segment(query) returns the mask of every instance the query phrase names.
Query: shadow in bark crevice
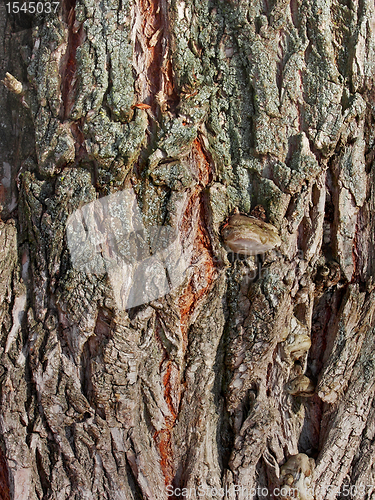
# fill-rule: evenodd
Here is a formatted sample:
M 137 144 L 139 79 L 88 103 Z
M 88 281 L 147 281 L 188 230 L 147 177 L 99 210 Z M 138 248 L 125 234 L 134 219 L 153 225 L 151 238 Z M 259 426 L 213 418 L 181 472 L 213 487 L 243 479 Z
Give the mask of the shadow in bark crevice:
M 94 332 L 94 335 L 90 336 L 84 345 L 81 357 L 81 389 L 82 393 L 86 398 L 89 403 L 95 410 L 98 415 L 104 420 L 106 419 L 105 410 L 98 402 L 98 394 L 93 379 L 94 375 L 93 366 L 93 360 L 95 360 L 99 366 L 104 366 L 104 350 L 112 334 L 111 325 L 111 319 L 103 310 L 99 310 L 96 324 Z

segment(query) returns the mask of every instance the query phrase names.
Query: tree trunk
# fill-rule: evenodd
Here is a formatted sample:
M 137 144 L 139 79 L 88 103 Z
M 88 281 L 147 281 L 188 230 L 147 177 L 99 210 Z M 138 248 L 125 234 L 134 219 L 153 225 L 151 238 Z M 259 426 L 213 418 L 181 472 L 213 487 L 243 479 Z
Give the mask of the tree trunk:
M 0 243 L 1 405 L 0 495 L 4 499 L 148 500 L 297 498 L 302 499 L 375 499 L 375 392 L 374 256 L 375 24 L 374 3 L 368 0 L 249 0 L 62 0 L 55 15 L 8 14 L 4 5 L 0 15 L 2 128 L 0 148 L 2 160 Z M 243 214 L 263 213 L 281 237 L 281 244 L 261 255 L 240 255 L 230 250 L 221 230 L 236 209 Z M 253 234 L 246 227 L 240 235 L 247 241 Z

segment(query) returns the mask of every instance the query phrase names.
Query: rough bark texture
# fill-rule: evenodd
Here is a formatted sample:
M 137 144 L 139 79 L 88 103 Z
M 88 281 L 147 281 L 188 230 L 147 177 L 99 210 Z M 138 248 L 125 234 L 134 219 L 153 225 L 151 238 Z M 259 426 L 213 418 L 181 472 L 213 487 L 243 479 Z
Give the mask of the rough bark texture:
M 375 25 L 374 3 L 369 0 L 99 0 L 62 0 L 60 11 L 27 31 L 15 30 L 1 5 L 1 78 L 7 71 L 23 84 L 19 96 L 1 87 L 2 220 L 0 230 L 1 498 L 20 500 L 141 500 L 162 500 L 178 497 L 178 488 L 186 488 L 190 498 L 241 500 L 247 487 L 248 498 L 272 498 L 276 487 L 291 486 L 280 498 L 318 499 L 375 499 L 375 334 L 374 255 Z M 95 200 L 129 189 L 135 192 L 145 232 L 158 225 L 177 229 L 190 261 L 183 281 L 165 296 L 126 310 L 118 305 L 110 273 L 90 265 L 85 271 L 74 266 L 66 235 L 68 217 Z M 262 204 L 268 221 L 278 229 L 283 244 L 260 257 L 228 256 L 219 231 L 235 208 L 246 214 Z

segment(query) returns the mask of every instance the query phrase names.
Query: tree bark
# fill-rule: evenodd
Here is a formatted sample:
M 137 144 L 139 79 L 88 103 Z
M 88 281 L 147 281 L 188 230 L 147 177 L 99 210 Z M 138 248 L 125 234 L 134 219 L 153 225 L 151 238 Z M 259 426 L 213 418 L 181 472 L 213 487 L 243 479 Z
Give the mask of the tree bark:
M 0 496 L 7 500 L 128 500 L 281 498 L 318 499 L 375 499 L 375 356 L 374 233 L 375 15 L 373 2 L 328 0 L 169 0 L 62 0 L 56 15 L 29 18 L 30 28 L 1 7 L 0 24 L 2 126 L 1 140 L 0 303 L 1 408 Z M 243 256 L 229 252 L 220 231 L 236 209 L 249 216 L 257 205 L 263 207 L 267 221 L 277 229 L 282 244 L 262 255 Z M 167 229 L 177 237 L 163 261 L 147 253 L 155 228 L 164 235 L 156 244 L 172 243 Z M 128 283 L 124 272 L 131 268 L 136 273 Z M 142 267 L 145 255 L 151 257 L 153 265 Z M 6 71 L 16 79 L 13 88 Z

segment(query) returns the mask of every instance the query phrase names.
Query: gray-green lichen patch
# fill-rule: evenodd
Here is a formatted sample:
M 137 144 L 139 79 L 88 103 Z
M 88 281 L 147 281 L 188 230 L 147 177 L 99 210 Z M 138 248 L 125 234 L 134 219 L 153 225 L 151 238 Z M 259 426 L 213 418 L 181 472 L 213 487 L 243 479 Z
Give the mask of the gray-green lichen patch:
M 212 94 L 213 90 L 210 86 L 203 86 L 195 92 L 182 94 L 178 109 L 180 115 L 187 118 L 190 123 L 196 124 L 204 122 L 206 118 L 209 113 L 210 103 L 210 98 Z
M 349 97 L 349 106 L 345 111 L 343 117 L 343 123 L 340 140 L 343 146 L 340 153 L 338 161 L 335 168 L 337 174 L 345 187 L 350 190 L 358 207 L 362 206 L 366 197 L 366 184 L 365 180 L 366 172 L 366 163 L 365 159 L 366 143 L 364 135 L 366 103 L 363 98 L 358 93 L 353 96 Z
M 187 164 L 182 161 L 174 161 L 160 164 L 154 169 L 150 173 L 151 178 L 156 185 L 164 185 L 175 191 L 181 191 L 191 187 L 194 183 L 194 179 Z
M 307 179 L 313 179 L 317 176 L 321 169 L 316 158 L 311 151 L 309 141 L 305 134 L 303 132 L 293 139 L 297 140 L 296 141 L 296 150 L 293 155 L 291 161 L 290 165 L 292 169 L 300 173 Z
M 343 81 L 334 63 L 334 50 L 330 30 L 326 28 L 327 24 L 327 19 L 330 15 L 325 5 L 314 19 L 311 35 L 317 45 L 320 45 L 321 51 L 314 49 L 309 53 L 304 81 L 306 99 L 306 113 L 305 118 L 309 128 L 308 133 L 309 138 L 314 142 L 315 147 L 327 156 L 333 152 L 338 140 L 342 123 L 341 102 L 343 87 Z
M 52 116 L 57 118 L 61 111 L 62 100 L 61 97 L 61 67 L 67 48 L 68 35 L 63 22 L 56 17 L 53 21 L 49 21 L 45 25 L 35 28 L 34 37 L 34 45 L 32 55 L 27 68 L 30 81 L 36 92 L 35 101 L 32 98 L 32 112 L 37 113 L 39 105 L 46 106 L 48 105 L 48 109 Z
M 221 183 L 215 183 L 210 186 L 208 194 L 211 212 L 212 222 L 215 230 L 218 231 L 219 227 L 225 219 L 227 217 L 229 204 L 229 198 L 227 190 Z
M 68 315 L 71 322 L 84 325 L 85 318 L 90 316 L 90 313 L 94 312 L 103 300 L 103 296 L 111 294 L 107 279 L 102 276 L 100 280 L 95 274 L 81 272 L 71 269 L 60 282 L 57 291 L 57 302 L 63 311 Z
M 71 132 L 69 123 L 62 123 L 57 119 L 51 120 L 49 113 L 44 108 L 40 108 L 39 112 L 35 119 L 36 153 L 37 154 L 38 168 L 39 173 L 44 176 L 52 176 L 59 172 L 64 165 L 75 162 L 75 141 Z
M 280 227 L 282 221 L 285 216 L 290 200 L 290 195 L 284 193 L 276 186 L 274 182 L 268 179 L 260 178 L 254 178 L 253 183 L 253 190 L 254 194 L 253 201 L 253 207 L 259 204 L 263 206 L 270 221 Z
M 278 56 L 277 52 L 278 48 L 274 43 L 270 43 L 270 41 L 261 37 L 255 37 L 254 41 L 251 46 L 252 53 L 248 55 L 254 62 L 251 76 L 254 87 L 254 101 L 256 114 L 260 116 L 265 113 L 270 117 L 280 117 L 279 108 L 280 104 L 279 95 L 279 90 L 277 86 L 277 68 Z M 276 38 L 276 32 L 272 31 L 273 36 Z
M 89 1 L 80 1 L 76 8 L 76 23 L 82 26 L 85 36 L 82 42 L 77 49 L 76 54 L 77 67 L 75 96 L 70 118 L 76 120 L 89 113 L 97 113 L 102 105 L 108 106 L 112 113 L 114 119 L 124 122 L 131 120 L 133 113 L 131 107 L 135 100 L 134 83 L 132 71 L 132 45 L 130 23 L 130 16 L 131 2 L 125 2 L 121 11 L 118 10 L 117 2 L 108 0 L 104 10 Z
M 18 259 L 17 242 L 17 230 L 14 223 L 12 221 L 5 223 L 0 220 L 0 239 L 1 243 L 0 248 L 0 293 L 1 303 L 7 296 L 10 288 L 15 265 Z
M 101 107 L 105 93 L 108 87 L 109 80 L 107 71 L 105 70 L 106 60 L 105 44 L 101 41 L 92 47 L 89 34 L 87 40 L 77 49 L 76 53 L 77 67 L 77 80 L 73 105 L 69 119 L 77 120 L 91 112 L 97 112 Z M 93 28 L 100 33 L 93 34 L 93 37 L 98 36 L 100 41 L 101 28 L 98 26 Z
M 231 152 L 230 143 L 228 135 L 228 127 L 227 118 L 228 104 L 225 99 L 219 99 L 213 95 L 210 101 L 210 112 L 207 121 L 207 135 L 210 147 L 210 151 L 219 174 L 224 182 L 230 182 L 231 174 Z
M 53 239 L 51 234 L 51 242 L 48 246 L 49 252 L 48 265 L 50 274 L 53 275 L 59 274 L 58 270 L 61 263 L 62 253 L 65 247 L 64 242 L 66 238 L 65 234 L 67 221 L 70 214 L 84 204 L 88 203 L 96 198 L 96 193 L 92 183 L 91 173 L 87 170 L 83 168 L 76 167 L 73 169 L 66 169 L 57 179 L 55 185 L 55 196 L 50 198 L 45 201 L 47 208 L 45 215 L 47 218 L 47 224 L 43 229 L 46 235 L 50 232 L 59 236 Z
M 294 171 L 283 162 L 277 161 L 270 167 L 272 174 L 272 178 L 275 183 L 280 190 L 287 193 L 292 195 L 299 191 L 303 182 L 303 174 L 301 174 L 297 171 Z
M 193 142 L 197 135 L 197 126 L 190 126 L 183 123 L 183 118 L 166 122 L 164 127 L 160 129 L 159 136 L 158 147 L 166 153 L 167 157 L 172 158 L 177 158 L 186 155 L 190 150 Z
M 197 15 L 192 16 L 192 13 L 197 10 L 193 2 L 189 2 L 179 5 L 177 1 L 173 1 L 169 8 L 169 12 L 172 28 L 171 38 L 173 65 L 175 69 L 176 83 L 179 88 L 191 92 L 203 82 L 204 78 L 203 74 L 204 72 L 203 66 L 204 62 L 200 56 L 200 52 L 199 33 L 198 28 L 199 24 L 199 18 L 203 10 L 207 14 L 207 5 L 202 4 L 201 9 L 198 10 Z
M 92 185 L 90 172 L 84 169 L 75 168 L 66 170 L 57 179 L 55 183 L 47 180 L 40 181 L 31 172 L 25 172 L 22 179 L 23 195 L 21 201 L 22 225 L 30 255 L 30 265 L 33 276 L 38 274 L 39 278 L 33 282 L 33 297 L 37 305 L 36 312 L 42 314 L 46 307 L 47 294 L 47 283 L 49 279 L 54 286 L 58 280 L 61 269 L 68 268 L 68 255 L 64 249 L 66 223 L 70 212 L 83 204 L 95 199 L 96 194 Z
M 249 171 L 245 168 L 239 165 L 234 168 L 233 172 L 233 176 L 232 185 L 227 189 L 231 205 L 238 207 L 240 211 L 246 213 L 250 212 L 255 195 L 256 189 Z
M 292 219 L 295 220 L 303 215 L 305 197 L 301 193 L 307 185 L 311 184 L 322 170 L 316 158 L 310 149 L 309 141 L 304 133 L 301 133 L 291 138 L 293 145 L 294 151 L 288 165 L 280 161 L 261 161 L 254 158 L 247 162 L 246 166 L 251 175 L 251 201 L 252 207 L 260 203 L 266 210 L 266 214 L 273 223 L 279 226 L 283 223 L 286 214 L 291 202 L 291 196 L 294 195 L 297 197 L 293 203 L 295 208 Z M 297 216 L 297 211 L 301 211 L 299 216 Z
M 107 48 L 109 60 L 109 91 L 106 97 L 106 101 L 113 114 L 114 118 L 124 122 L 129 122 L 132 118 L 133 111 L 131 107 L 135 100 L 132 62 L 133 52 L 133 48 L 131 43 L 129 31 L 131 2 L 125 2 L 120 12 L 117 11 L 118 25 L 114 24 L 114 29 L 110 36 L 107 35 Z M 107 22 L 112 25 L 111 19 Z
M 143 110 L 137 110 L 133 120 L 127 124 L 123 124 L 119 122 L 113 122 L 103 110 L 85 123 L 84 130 L 86 139 L 85 145 L 89 158 L 95 161 L 98 169 L 98 182 L 103 187 L 122 183 L 127 173 L 138 156 L 142 146 L 146 139 L 145 133 L 147 126 L 147 113 Z

